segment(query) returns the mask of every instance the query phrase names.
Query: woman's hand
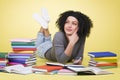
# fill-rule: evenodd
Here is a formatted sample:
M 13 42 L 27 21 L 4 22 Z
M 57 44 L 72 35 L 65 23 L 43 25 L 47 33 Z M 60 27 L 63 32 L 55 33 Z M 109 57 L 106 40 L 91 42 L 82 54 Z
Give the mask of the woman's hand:
M 72 35 L 68 36 L 67 37 L 69 41 L 69 43 L 73 44 L 73 45 L 77 42 L 79 38 L 77 34 L 78 29 L 76 29 L 74 33 Z

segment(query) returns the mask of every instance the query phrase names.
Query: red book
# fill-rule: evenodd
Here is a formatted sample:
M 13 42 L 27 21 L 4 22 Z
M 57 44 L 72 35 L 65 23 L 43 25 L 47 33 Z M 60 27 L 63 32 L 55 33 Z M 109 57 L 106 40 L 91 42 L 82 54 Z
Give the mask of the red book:
M 43 65 L 41 66 L 35 66 L 32 68 L 43 69 L 44 69 L 48 71 L 49 73 L 51 71 L 63 69 L 63 67 L 61 66 L 51 66 L 47 65 Z
M 13 51 L 35 51 L 37 49 L 35 48 L 13 48 Z
M 0 61 L 5 61 L 7 59 L 3 58 L 0 58 Z

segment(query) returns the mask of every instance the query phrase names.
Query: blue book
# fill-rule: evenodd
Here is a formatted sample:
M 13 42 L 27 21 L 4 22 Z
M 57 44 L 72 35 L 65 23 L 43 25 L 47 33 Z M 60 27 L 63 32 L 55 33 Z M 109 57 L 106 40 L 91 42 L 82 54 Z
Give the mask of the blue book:
M 36 62 L 36 59 L 30 60 L 29 60 L 25 58 L 9 58 L 8 61 L 11 62 L 22 63 L 23 64 L 27 63 Z
M 117 55 L 115 53 L 111 52 L 88 52 L 88 55 L 91 57 L 116 57 Z
M 27 53 L 9 53 L 8 56 L 33 56 L 35 54 Z
M 8 56 L 8 58 L 31 58 L 31 56 Z

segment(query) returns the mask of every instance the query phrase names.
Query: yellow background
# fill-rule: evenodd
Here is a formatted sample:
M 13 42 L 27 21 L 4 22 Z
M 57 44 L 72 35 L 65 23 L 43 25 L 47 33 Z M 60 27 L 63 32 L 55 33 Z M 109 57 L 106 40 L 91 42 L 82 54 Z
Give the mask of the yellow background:
M 7 51 L 12 51 L 10 43 L 10 40 L 14 38 L 36 38 L 36 35 L 40 27 L 40 25 L 32 18 L 32 14 L 34 13 L 38 13 L 41 14 L 39 10 L 43 7 L 47 8 L 50 15 L 51 20 L 49 24 L 49 28 L 52 35 L 53 37 L 57 29 L 55 23 L 56 19 L 58 18 L 59 14 L 67 10 L 75 10 L 83 12 L 91 18 L 93 22 L 93 26 L 94 26 L 91 31 L 90 37 L 88 39 L 87 37 L 85 48 L 84 55 L 85 53 L 85 58 L 83 62 L 84 65 L 87 65 L 89 58 L 87 55 L 87 52 L 92 51 L 111 51 L 117 53 L 119 57 L 120 51 L 120 7 L 120 0 L 0 0 L 0 52 L 4 51 L 9 52 Z M 49 78 L 51 76 L 48 76 L 48 80 Z M 75 78 L 78 80 L 79 76 L 78 78 Z M 18 78 L 21 77 L 20 75 Z M 107 79 L 108 77 L 104 78 Z M 120 62 L 120 60 L 117 61 Z M 97 76 L 100 77 L 102 76 Z

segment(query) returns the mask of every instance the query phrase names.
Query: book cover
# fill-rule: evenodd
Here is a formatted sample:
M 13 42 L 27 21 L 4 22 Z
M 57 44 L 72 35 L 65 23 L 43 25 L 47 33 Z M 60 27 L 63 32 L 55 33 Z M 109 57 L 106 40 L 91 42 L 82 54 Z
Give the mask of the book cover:
M 28 38 L 15 38 L 10 40 L 12 41 L 10 42 L 34 42 L 35 40 L 36 39 Z
M 113 57 L 117 56 L 115 53 L 111 52 L 90 52 L 89 51 L 88 56 L 93 57 Z
M 27 64 L 18 63 L 14 62 L 8 62 L 7 64 L 8 66 L 15 65 L 20 65 L 18 64 L 22 65 L 27 66 Z
M 31 56 L 24 56 L 20 55 L 22 56 L 8 56 L 8 58 L 31 58 Z
M 13 48 L 13 51 L 36 51 L 36 48 Z
M 7 55 L 10 56 L 33 56 L 35 54 L 27 53 L 17 53 L 11 52 Z
M 36 46 L 12 46 L 12 48 L 36 48 Z
M 11 42 L 11 46 L 35 46 L 35 42 Z
M 112 63 L 102 62 L 104 63 L 100 62 L 102 63 L 95 63 L 97 64 L 89 63 L 90 66 L 102 67 L 103 66 L 117 66 L 117 63 Z
M 99 60 L 117 60 L 117 56 L 115 57 L 102 57 L 94 58 L 92 59 Z
M 40 69 L 44 69 L 48 71 L 49 72 L 56 70 L 59 70 L 63 68 L 62 66 L 51 66 L 47 65 L 43 65 L 41 66 L 35 66 L 32 68 Z
M 91 62 L 113 62 L 111 63 L 117 62 L 117 59 L 90 59 Z
M 6 57 L 8 53 L 9 52 L 0 52 L 0 58 L 6 58 Z

